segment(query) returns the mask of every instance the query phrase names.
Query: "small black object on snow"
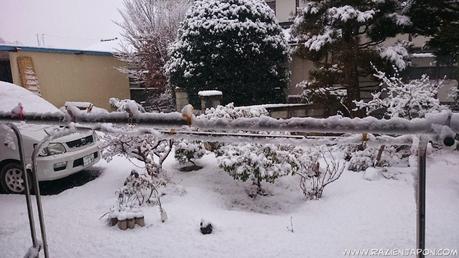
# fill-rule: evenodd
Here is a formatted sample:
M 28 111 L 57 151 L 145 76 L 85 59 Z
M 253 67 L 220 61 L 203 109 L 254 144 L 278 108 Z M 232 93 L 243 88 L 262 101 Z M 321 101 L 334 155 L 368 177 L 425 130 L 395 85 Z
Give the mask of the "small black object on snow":
M 206 220 L 201 220 L 200 225 L 200 229 L 201 233 L 205 235 L 207 234 L 211 234 L 213 230 L 213 225 L 209 222 L 204 221 Z

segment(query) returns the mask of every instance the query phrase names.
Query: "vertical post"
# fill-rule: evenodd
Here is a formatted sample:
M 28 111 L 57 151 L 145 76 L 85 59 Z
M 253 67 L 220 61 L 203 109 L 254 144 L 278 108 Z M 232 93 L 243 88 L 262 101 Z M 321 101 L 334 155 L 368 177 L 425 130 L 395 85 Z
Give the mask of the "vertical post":
M 45 258 L 49 257 L 47 241 L 45 225 L 43 212 L 41 200 L 41 195 L 39 187 L 38 179 L 36 175 L 37 167 L 36 158 L 43 144 L 47 143 L 47 138 L 46 138 L 38 144 L 34 149 L 32 155 L 32 175 L 36 198 L 40 227 L 42 238 L 44 254 Z
M 426 198 L 425 200 L 426 193 L 426 152 L 428 141 L 424 136 L 421 136 L 419 141 L 418 156 L 418 169 L 417 192 L 417 246 L 418 258 L 424 258 L 425 242 L 425 226 L 426 218 L 425 214 L 426 206 Z
M 22 137 L 17 126 L 11 123 L 12 124 L 8 124 L 9 126 L 14 132 L 16 136 L 18 145 L 19 155 L 20 161 L 22 166 L 25 184 L 26 203 L 27 205 L 29 223 L 33 247 L 36 248 L 38 247 L 36 236 L 35 226 L 33 214 L 33 208 L 31 203 L 29 177 L 28 179 L 27 171 L 25 163 L 26 163 L 24 158 L 23 145 Z

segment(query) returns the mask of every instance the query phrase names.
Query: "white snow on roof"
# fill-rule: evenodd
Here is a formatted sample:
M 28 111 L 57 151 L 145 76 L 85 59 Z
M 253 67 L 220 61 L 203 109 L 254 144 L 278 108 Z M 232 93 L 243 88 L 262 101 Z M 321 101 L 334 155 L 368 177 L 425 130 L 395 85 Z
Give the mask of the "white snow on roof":
M 13 108 L 17 107 L 20 102 L 24 108 L 24 112 L 35 112 L 39 113 L 52 112 L 61 112 L 55 106 L 42 98 L 36 95 L 32 92 L 20 86 L 6 82 L 0 81 L 0 111 L 6 112 L 10 112 Z
M 198 95 L 203 97 L 206 96 L 221 96 L 223 95 L 221 91 L 215 90 L 207 90 L 203 91 L 199 91 L 198 94 Z

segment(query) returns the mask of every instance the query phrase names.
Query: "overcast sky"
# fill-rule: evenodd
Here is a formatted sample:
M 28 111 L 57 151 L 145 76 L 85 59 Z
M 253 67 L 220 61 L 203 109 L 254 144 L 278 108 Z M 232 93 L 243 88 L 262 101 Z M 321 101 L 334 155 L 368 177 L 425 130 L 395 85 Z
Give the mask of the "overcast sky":
M 50 47 L 71 48 L 85 48 L 98 43 L 102 39 L 118 37 L 120 30 L 117 25 L 113 23 L 114 20 L 119 21 L 120 17 L 117 9 L 122 8 L 122 0 L 0 0 L 0 38 L 10 42 L 19 41 L 25 45 L 36 46 L 37 44 L 36 33 L 45 34 L 45 44 Z

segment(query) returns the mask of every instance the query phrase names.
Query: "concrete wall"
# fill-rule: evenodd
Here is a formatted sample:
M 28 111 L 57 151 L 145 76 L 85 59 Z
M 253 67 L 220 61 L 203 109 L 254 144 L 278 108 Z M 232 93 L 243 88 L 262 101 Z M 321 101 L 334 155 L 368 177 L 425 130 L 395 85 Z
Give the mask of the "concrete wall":
M 116 58 L 109 56 L 65 54 L 59 53 L 25 52 L 18 51 L 9 53 L 13 83 L 21 86 L 21 81 L 17 61 L 17 57 L 22 56 L 30 56 L 32 59 L 39 82 L 42 97 L 58 107 L 62 107 L 66 101 L 84 101 L 93 103 L 96 106 L 108 109 L 110 108 L 108 101 L 110 97 L 116 97 L 122 99 L 130 98 L 129 83 L 127 76 L 115 69 L 122 65 Z
M 302 93 L 302 89 L 296 87 L 296 85 L 300 82 L 304 80 L 308 80 L 310 76 L 309 75 L 310 70 L 312 70 L 314 66 L 312 61 L 308 60 L 296 55 L 293 55 L 291 60 L 290 67 L 291 72 L 288 93 L 288 95 L 299 95 Z

